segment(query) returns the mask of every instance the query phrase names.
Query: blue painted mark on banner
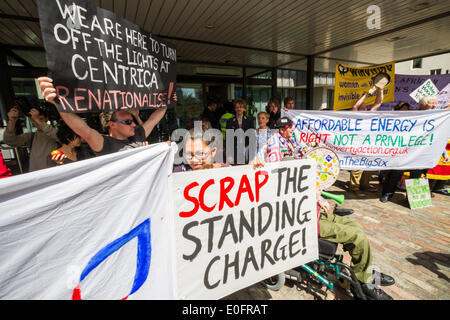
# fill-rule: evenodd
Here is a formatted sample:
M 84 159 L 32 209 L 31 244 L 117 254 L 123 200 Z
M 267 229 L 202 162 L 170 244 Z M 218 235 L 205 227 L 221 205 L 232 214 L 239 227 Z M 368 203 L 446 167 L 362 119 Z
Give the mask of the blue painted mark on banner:
M 138 238 L 136 272 L 132 288 L 126 299 L 131 295 L 138 291 L 148 278 L 151 260 L 151 231 L 150 219 L 148 219 L 128 233 L 109 244 L 93 256 L 81 274 L 80 279 L 80 283 L 96 268 L 109 257 L 114 253 L 120 249 L 126 244 L 135 238 Z M 81 300 L 81 296 L 80 285 L 78 285 L 74 291 L 72 299 L 75 300 Z

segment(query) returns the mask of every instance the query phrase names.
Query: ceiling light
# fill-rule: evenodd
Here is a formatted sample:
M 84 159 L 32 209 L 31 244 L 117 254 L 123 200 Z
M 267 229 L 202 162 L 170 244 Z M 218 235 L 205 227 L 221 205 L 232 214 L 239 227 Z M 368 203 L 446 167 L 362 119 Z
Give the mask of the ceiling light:
M 418 11 L 430 8 L 431 7 L 436 4 L 436 0 L 418 0 L 420 1 L 416 1 L 416 3 L 412 5 L 412 10 L 414 11 Z
M 405 36 L 394 36 L 396 37 L 387 38 L 386 41 L 391 42 L 392 42 L 404 39 L 407 37 Z
M 211 30 L 216 28 L 215 27 L 215 26 L 211 24 L 207 24 L 205 27 L 205 29 Z

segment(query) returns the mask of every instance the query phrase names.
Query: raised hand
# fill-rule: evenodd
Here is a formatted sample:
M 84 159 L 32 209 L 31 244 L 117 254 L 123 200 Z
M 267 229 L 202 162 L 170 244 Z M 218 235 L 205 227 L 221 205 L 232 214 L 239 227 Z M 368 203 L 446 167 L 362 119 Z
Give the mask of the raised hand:
M 40 89 L 46 101 L 55 105 L 56 107 L 55 98 L 57 97 L 56 93 L 56 89 L 54 88 L 53 81 L 51 78 L 45 77 L 39 77 L 38 80 Z

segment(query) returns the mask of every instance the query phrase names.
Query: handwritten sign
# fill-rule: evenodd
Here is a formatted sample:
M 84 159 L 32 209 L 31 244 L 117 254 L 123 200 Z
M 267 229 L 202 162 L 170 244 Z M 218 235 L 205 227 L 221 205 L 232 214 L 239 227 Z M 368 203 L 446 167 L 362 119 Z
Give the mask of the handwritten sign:
M 318 111 L 290 110 L 289 112 L 282 111 L 282 114 L 288 116 L 294 123 L 294 138 L 300 146 L 305 146 L 315 142 L 320 146 L 328 147 L 338 154 L 340 161 L 341 168 L 345 170 L 377 170 L 400 169 L 421 169 L 434 167 L 439 161 L 442 151 L 445 147 L 448 139 L 448 129 L 450 125 L 450 113 L 444 110 L 381 112 Z
M 436 96 L 439 92 L 438 88 L 434 85 L 431 79 L 429 79 L 426 81 L 409 95 L 418 103 L 423 97 L 428 96 Z
M 412 209 L 416 209 L 428 207 L 432 206 L 432 203 L 430 190 L 428 180 L 427 178 L 420 178 L 416 179 L 409 179 L 405 180 L 405 183 L 407 195 L 411 210 Z
M 387 86 L 383 88 L 384 92 L 383 102 L 387 102 L 394 101 L 395 77 L 395 63 L 393 62 L 387 64 L 361 68 L 352 67 L 341 63 L 336 63 L 335 81 L 334 110 L 340 110 L 352 108 L 355 103 L 362 97 L 363 93 L 369 91 L 375 84 L 373 80 L 378 74 L 383 73 L 387 74 L 390 78 L 390 82 Z M 375 104 L 376 96 L 366 98 L 365 103 L 367 105 Z
M 90 2 L 83 0 L 74 2 L 70 0 L 39 0 L 39 13 L 50 76 L 53 80 L 59 98 L 58 109 L 63 112 L 95 112 L 169 107 L 173 104 L 172 96 L 175 90 L 177 56 L 175 46 L 156 37 L 109 11 L 93 6 Z
M 438 108 L 441 109 L 447 107 L 449 104 L 450 106 L 450 83 L 448 83 L 447 86 L 442 89 L 436 96 L 436 97 L 438 100 Z
M 255 170 L 247 166 L 178 173 L 171 176 L 175 210 L 176 272 L 179 299 L 218 299 L 274 275 L 316 259 L 318 255 L 318 243 L 314 160 L 294 160 L 286 162 L 267 164 L 262 168 Z
M 406 102 L 410 105 L 412 109 L 418 109 L 418 102 L 414 100 L 410 94 L 423 84 L 430 78 L 434 85 L 440 90 L 438 97 L 438 109 L 441 109 L 448 105 L 450 96 L 449 95 L 448 85 L 450 84 L 450 74 L 432 75 L 411 75 L 395 74 L 395 98 L 393 102 L 387 102 L 383 103 L 379 110 L 392 110 L 393 107 L 400 102 Z

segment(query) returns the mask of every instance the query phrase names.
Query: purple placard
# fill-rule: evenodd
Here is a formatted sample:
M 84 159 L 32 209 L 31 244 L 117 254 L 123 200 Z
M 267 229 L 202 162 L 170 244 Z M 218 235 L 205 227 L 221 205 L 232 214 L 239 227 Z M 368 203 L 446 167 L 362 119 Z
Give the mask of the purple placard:
M 418 104 L 410 95 L 413 91 L 423 84 L 426 80 L 431 79 L 435 85 L 440 91 L 446 87 L 450 82 L 450 74 L 434 75 L 409 75 L 395 74 L 395 93 L 394 102 L 383 103 L 379 109 L 379 111 L 388 110 L 392 110 L 393 106 L 400 102 L 406 102 L 410 104 L 413 109 L 418 109 Z

